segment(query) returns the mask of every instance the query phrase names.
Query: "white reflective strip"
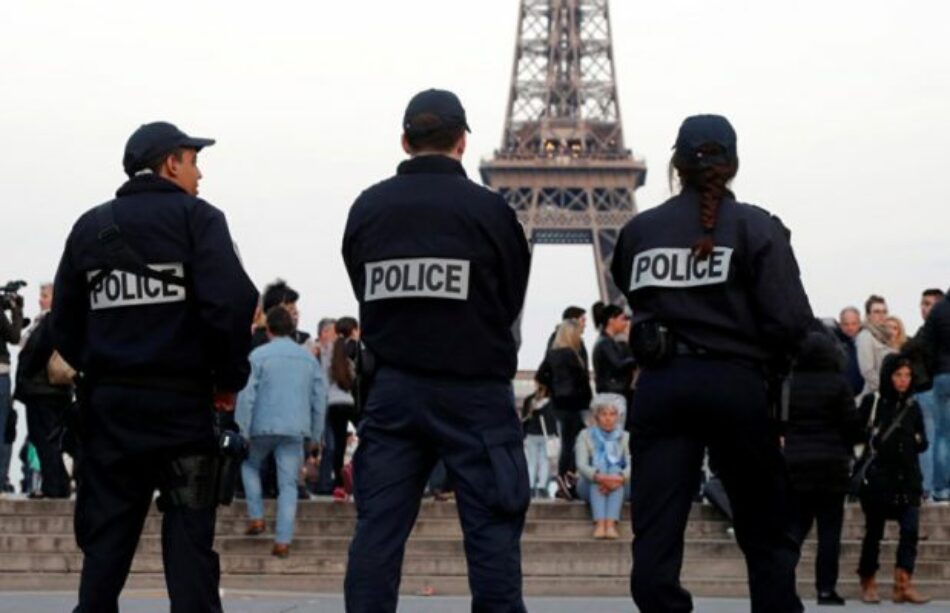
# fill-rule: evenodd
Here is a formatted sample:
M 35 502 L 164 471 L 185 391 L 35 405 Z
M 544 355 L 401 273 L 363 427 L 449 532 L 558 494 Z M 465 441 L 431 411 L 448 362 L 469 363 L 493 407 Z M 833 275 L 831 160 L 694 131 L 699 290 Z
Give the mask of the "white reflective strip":
M 364 301 L 368 302 L 377 300 L 403 298 L 435 298 L 459 300 L 467 300 L 469 292 L 470 272 L 470 262 L 466 260 L 437 258 L 412 258 L 381 261 L 366 264 Z
M 114 270 L 104 277 L 98 285 L 90 288 L 90 310 L 100 310 L 114 308 L 184 302 L 186 298 L 186 287 L 169 284 L 163 281 L 139 276 L 128 272 Z M 169 263 L 167 264 L 148 264 L 149 268 L 156 271 L 166 271 L 179 278 L 184 279 L 184 268 L 182 263 Z M 87 272 L 87 280 L 91 281 L 99 272 L 98 269 Z
M 691 248 L 655 248 L 636 254 L 633 261 L 631 280 L 629 290 L 633 291 L 649 287 L 685 288 L 721 284 L 727 281 L 734 248 L 717 246 L 706 260 L 699 260 L 693 256 Z

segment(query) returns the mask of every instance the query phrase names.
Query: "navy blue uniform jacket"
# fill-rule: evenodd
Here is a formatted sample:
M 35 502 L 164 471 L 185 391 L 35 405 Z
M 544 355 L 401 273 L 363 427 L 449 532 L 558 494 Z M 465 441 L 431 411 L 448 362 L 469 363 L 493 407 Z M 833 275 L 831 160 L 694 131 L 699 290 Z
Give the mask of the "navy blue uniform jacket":
M 459 162 L 446 156 L 420 156 L 400 164 L 397 175 L 364 191 L 351 207 L 343 242 L 343 256 L 360 309 L 362 340 L 382 364 L 417 372 L 471 378 L 512 379 L 517 366 L 516 343 L 512 329 L 523 306 L 530 266 L 530 253 L 523 230 L 514 213 L 501 196 L 469 180 Z
M 764 210 L 727 197 L 721 203 L 714 233 L 715 251 L 706 261 L 700 261 L 691 256 L 691 246 L 703 235 L 698 192 L 687 187 L 682 193 L 659 206 L 639 214 L 624 227 L 619 236 L 611 268 L 614 281 L 627 297 L 634 314 L 634 323 L 653 318 L 666 323 L 682 341 L 714 353 L 759 361 L 769 361 L 793 354 L 813 321 L 812 311 L 800 279 L 799 269 L 790 245 L 788 232 L 779 220 Z
M 193 197 L 173 183 L 150 174 L 133 178 L 120 188 L 114 201 L 114 219 L 126 241 L 150 267 L 158 267 L 185 278 L 185 288 L 115 270 L 94 288 L 88 282 L 108 261 L 98 240 L 101 225 L 93 208 L 79 218 L 69 235 L 56 276 L 52 322 L 55 346 L 70 364 L 92 377 L 155 377 L 185 379 L 207 384 L 220 391 L 238 391 L 244 387 L 249 372 L 250 328 L 258 294 L 240 262 L 223 213 L 200 198 Z

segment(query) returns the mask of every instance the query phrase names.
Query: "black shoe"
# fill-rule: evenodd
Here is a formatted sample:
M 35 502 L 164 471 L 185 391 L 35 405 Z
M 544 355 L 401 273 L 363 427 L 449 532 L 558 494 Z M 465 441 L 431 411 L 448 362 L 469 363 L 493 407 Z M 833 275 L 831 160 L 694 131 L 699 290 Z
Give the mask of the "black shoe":
M 845 606 L 845 600 L 834 591 L 829 592 L 819 592 L 817 598 L 817 605 Z

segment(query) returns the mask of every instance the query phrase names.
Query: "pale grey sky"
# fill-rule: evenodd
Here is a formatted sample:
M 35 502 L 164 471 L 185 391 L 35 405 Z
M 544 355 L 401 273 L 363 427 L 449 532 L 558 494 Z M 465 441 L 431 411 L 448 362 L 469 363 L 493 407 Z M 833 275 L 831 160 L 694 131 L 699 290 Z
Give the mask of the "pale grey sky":
M 219 143 L 201 154 L 202 196 L 226 212 L 251 277 L 260 287 L 280 274 L 302 292 L 303 323 L 311 332 L 319 316 L 356 312 L 338 252 L 347 209 L 361 189 L 391 173 L 402 156 L 398 141 L 403 107 L 414 92 L 432 86 L 454 89 L 464 101 L 473 128 L 465 167 L 476 180 L 478 163 L 499 145 L 510 76 L 518 4 L 516 0 L 433 0 L 219 2 L 172 0 L 160 2 L 32 0 L 0 3 L 0 200 L 1 204 L 0 281 L 21 277 L 32 283 L 26 295 L 33 305 L 39 281 L 52 277 L 67 232 L 78 214 L 109 197 L 122 181 L 121 158 L 125 139 L 141 122 L 170 120 L 191 134 L 217 138 Z M 741 167 L 735 186 L 738 198 L 765 206 L 783 218 L 790 229 L 815 312 L 830 315 L 874 292 L 884 294 L 912 333 L 919 324 L 917 301 L 922 288 L 950 286 L 946 168 L 950 159 L 950 39 L 947 35 L 948 5 L 938 0 L 866 1 L 613 0 L 611 7 L 618 83 L 627 143 L 649 166 L 647 185 L 636 194 L 642 210 L 669 197 L 664 171 L 679 122 L 690 113 L 716 112 L 728 115 L 738 130 Z M 592 251 L 587 248 L 538 248 L 527 302 L 522 367 L 535 367 L 552 324 L 568 302 L 588 306 L 596 297 Z

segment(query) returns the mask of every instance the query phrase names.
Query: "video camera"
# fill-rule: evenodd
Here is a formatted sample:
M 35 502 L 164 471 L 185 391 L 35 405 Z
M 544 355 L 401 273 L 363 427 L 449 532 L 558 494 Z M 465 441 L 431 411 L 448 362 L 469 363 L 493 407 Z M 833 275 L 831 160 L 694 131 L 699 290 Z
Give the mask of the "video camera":
M 12 310 L 15 308 L 22 308 L 23 304 L 23 299 L 18 292 L 23 288 L 27 286 L 26 282 L 22 280 L 10 281 L 0 288 L 0 309 L 7 310 Z

